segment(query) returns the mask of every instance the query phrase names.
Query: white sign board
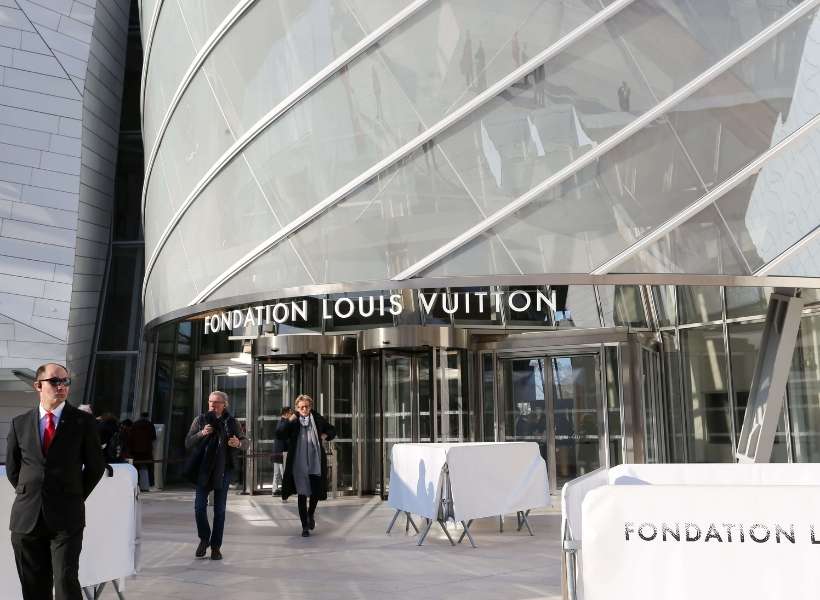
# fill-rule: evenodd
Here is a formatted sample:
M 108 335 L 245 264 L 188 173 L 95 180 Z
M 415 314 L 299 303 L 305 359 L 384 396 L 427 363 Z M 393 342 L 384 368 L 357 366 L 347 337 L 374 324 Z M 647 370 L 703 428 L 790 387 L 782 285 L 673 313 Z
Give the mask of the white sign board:
M 752 598 L 756 600 L 815 597 L 820 589 L 820 511 L 820 487 L 796 485 L 719 486 L 715 485 L 609 485 L 590 491 L 583 502 L 582 521 L 583 596 L 585 600 L 692 600 L 724 600 L 728 598 Z
M 79 578 L 83 587 L 123 578 L 136 573 L 135 557 L 139 528 L 137 497 L 138 488 L 136 468 L 127 464 L 112 465 L 114 477 L 104 475 L 86 502 L 86 526 L 83 537 L 83 549 L 80 557 Z M 14 489 L 6 478 L 5 467 L 0 466 L 0 528 L 6 533 L 0 533 L 0 580 L 3 586 L 0 596 L 5 600 L 20 600 L 22 596 L 8 529 L 12 504 L 14 500 Z

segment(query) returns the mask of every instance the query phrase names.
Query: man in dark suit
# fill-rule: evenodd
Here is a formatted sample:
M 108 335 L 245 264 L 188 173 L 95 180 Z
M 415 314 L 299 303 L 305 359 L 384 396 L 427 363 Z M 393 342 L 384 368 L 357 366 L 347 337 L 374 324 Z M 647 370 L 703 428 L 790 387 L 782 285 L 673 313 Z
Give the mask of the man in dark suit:
M 51 599 L 54 588 L 57 600 L 82 600 L 78 572 L 85 518 L 84 502 L 102 476 L 105 468 L 94 417 L 66 403 L 71 381 L 66 368 L 53 362 L 38 367 L 34 384 L 40 399 L 38 407 L 13 419 L 7 440 L 6 473 L 16 492 L 10 520 L 11 538 L 17 569 L 25 600 Z

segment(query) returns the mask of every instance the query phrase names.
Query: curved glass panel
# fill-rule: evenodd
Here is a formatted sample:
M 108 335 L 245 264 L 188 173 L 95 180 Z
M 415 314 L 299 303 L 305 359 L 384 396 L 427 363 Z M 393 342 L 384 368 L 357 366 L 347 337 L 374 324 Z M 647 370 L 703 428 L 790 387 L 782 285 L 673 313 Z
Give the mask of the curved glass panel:
M 253 264 L 260 264 L 258 269 L 243 271 L 209 296 L 209 300 L 229 299 L 243 296 L 283 289 L 275 287 L 286 281 L 289 287 L 297 287 L 310 285 L 314 282 L 305 270 L 300 260 L 290 244 L 286 243 L 276 247 L 274 252 L 267 253 Z
M 729 274 L 745 275 L 755 272 L 813 230 L 820 221 L 820 207 L 815 198 L 820 181 L 816 166 L 820 160 L 820 127 L 815 126 L 806 136 L 769 160 L 759 172 L 716 200 L 715 204 L 698 213 L 614 270 L 618 272 Z M 794 100 L 787 113 L 777 113 L 771 142 L 776 142 L 802 125 L 815 115 L 800 110 L 805 100 L 797 101 L 810 90 L 803 81 L 805 74 L 810 82 L 820 69 L 801 69 L 795 88 Z M 816 276 L 820 269 L 811 270 L 809 262 L 804 265 L 810 270 L 801 273 L 795 262 L 796 272 L 786 272 L 782 265 L 771 274 Z M 820 46 L 815 54 L 808 45 L 804 57 L 820 56 Z M 782 124 L 782 114 L 789 114 Z M 820 104 L 813 109 L 820 112 Z
M 366 32 L 359 26 L 362 22 L 342 0 L 331 2 L 276 0 L 258 0 L 234 25 L 214 49 L 183 95 L 163 138 L 148 185 L 146 209 L 146 243 L 150 255 L 169 220 L 209 168 L 248 128 L 293 90 L 362 38 Z M 169 161 L 174 168 L 163 169 L 172 178 L 166 182 L 157 180 L 162 165 Z M 391 7 L 399 10 L 405 5 L 404 1 L 393 0 L 382 3 L 382 11 Z M 226 203 L 224 211 L 234 207 Z
M 148 33 L 155 9 L 160 0 L 141 0 L 140 5 L 141 35 L 143 47 L 145 47 Z
M 198 291 L 194 284 L 194 279 L 201 275 L 189 269 L 180 270 L 171 268 L 174 263 L 179 262 L 189 264 L 190 258 L 182 242 L 179 232 L 173 232 L 166 243 L 167 252 L 161 254 L 150 276 L 146 292 L 145 307 L 145 318 L 146 322 L 170 311 L 187 305 Z
M 203 174 L 221 154 L 222 149 L 235 141 L 234 133 L 227 124 L 214 97 L 205 74 L 201 70 L 192 80 L 186 95 L 182 98 L 165 134 L 155 161 L 155 171 L 148 181 L 148 192 L 145 211 L 145 233 L 146 249 L 149 256 L 155 247 L 159 237 L 173 214 Z M 231 204 L 225 204 L 225 210 L 236 208 Z
M 377 3 L 379 15 L 369 10 L 353 11 L 345 0 L 257 0 L 256 4 L 242 17 L 219 43 L 203 66 L 212 82 L 217 97 L 231 127 L 241 135 L 288 95 L 408 4 L 408 0 L 383 0 Z
M 589 272 L 689 205 L 771 146 L 784 114 L 789 114 L 791 99 L 800 89 L 797 72 L 807 30 L 814 17 L 807 17 L 792 26 L 667 114 L 637 133 L 562 184 L 527 205 L 488 233 L 501 236 L 524 272 Z M 690 257 L 681 268 L 689 272 L 713 272 L 717 267 L 728 273 L 747 272 L 744 259 L 735 249 L 727 252 L 725 246 L 697 247 L 707 235 L 716 236 L 721 227 L 726 235 L 716 238 L 736 249 L 737 233 L 727 231 L 722 221 L 731 217 L 715 213 L 714 227 L 701 230 L 697 240 L 684 240 L 705 261 L 697 270 Z M 659 273 L 657 261 L 650 263 L 645 268 Z M 809 115 L 795 116 L 797 128 Z M 631 264 L 621 271 L 642 270 Z M 724 258 L 720 263 L 711 262 L 718 254 Z M 796 60 L 782 61 L 784 55 L 794 56 Z M 697 234 L 697 228 L 689 230 L 685 235 Z M 483 244 L 480 239 L 470 245 Z
M 184 74 L 195 55 L 195 49 L 186 31 L 185 21 L 175 0 L 164 0 L 152 40 L 144 93 L 144 122 L 143 137 L 146 156 L 150 154 L 156 140 L 157 131 L 173 96 Z
M 354 270 L 357 280 L 390 277 L 439 247 L 434 240 L 448 240 L 552 174 L 632 120 L 683 83 L 692 79 L 780 14 L 761 9 L 757 25 L 739 32 L 729 17 L 723 21 L 725 28 L 686 30 L 693 8 L 709 12 L 712 2 L 639 0 L 525 78 L 514 84 L 439 140 L 431 141 L 384 177 L 412 178 L 417 169 L 456 177 L 471 201 L 449 205 L 414 197 L 419 192 L 403 185 L 411 212 L 415 206 L 425 215 L 414 232 L 409 224 L 398 236 L 404 243 L 371 244 L 372 233 L 395 227 L 389 210 L 380 219 L 371 212 L 367 236 L 362 236 L 361 219 L 353 207 L 362 204 L 382 182 L 372 181 L 295 234 L 293 242 L 309 256 L 313 250 L 305 239 L 346 239 L 344 265 L 337 255 L 322 260 L 339 266 L 341 272 L 318 272 L 321 281 L 343 281 Z M 685 128 L 713 129 L 725 110 L 703 123 L 696 104 L 650 126 L 569 181 L 483 239 L 500 238 L 494 250 L 479 250 L 480 264 L 459 274 L 485 274 L 499 248 L 509 257 L 502 266 L 517 272 L 586 272 L 625 246 L 623 238 L 632 239 L 699 197 L 710 183 L 697 171 L 685 145 L 679 140 Z M 319 148 L 299 136 L 298 117 L 316 101 L 331 106 L 353 106 L 344 91 L 367 89 L 370 71 L 381 58 L 375 50 L 347 69 L 262 135 L 246 153 L 254 166 L 259 152 L 282 160 L 264 162 L 258 172 L 269 175 L 262 183 L 286 220 L 299 215 L 305 198 L 326 196 L 335 190 L 341 168 L 350 168 L 350 178 L 363 167 L 371 125 L 403 123 L 418 109 L 398 94 L 382 121 L 359 111 L 351 122 L 340 122 L 329 110 L 312 115 L 313 130 L 336 131 L 335 138 L 347 142 L 347 154 L 340 160 L 332 144 Z M 658 49 L 659 31 L 693 54 L 681 62 L 678 51 Z M 739 164 L 758 152 L 750 151 L 733 159 Z M 725 88 L 717 88 L 722 97 L 734 97 Z M 336 101 L 325 97 L 336 90 Z M 386 134 L 378 141 L 389 145 Z M 321 118 L 326 129 L 315 124 Z
M 216 2 L 210 2 L 199 0 L 176 0 L 184 17 L 190 37 L 196 52 L 202 48 L 207 40 L 239 2 L 235 0 L 220 0 Z M 172 0 L 164 0 L 168 2 Z
M 777 267 L 768 273 L 768 275 L 793 276 L 806 277 L 820 277 L 820 238 L 816 237 L 796 252 Z
M 505 4 L 505 19 L 487 20 L 486 2 L 454 1 L 431 3 L 363 56 L 344 68 L 262 133 L 246 150 L 247 158 L 256 169 L 269 198 L 275 198 L 284 220 L 292 220 L 403 145 L 499 77 L 508 74 L 520 61 L 542 50 L 592 13 L 574 0 L 558 3 L 566 9 L 559 19 L 554 4 L 531 0 Z M 517 48 L 515 61 L 510 48 Z

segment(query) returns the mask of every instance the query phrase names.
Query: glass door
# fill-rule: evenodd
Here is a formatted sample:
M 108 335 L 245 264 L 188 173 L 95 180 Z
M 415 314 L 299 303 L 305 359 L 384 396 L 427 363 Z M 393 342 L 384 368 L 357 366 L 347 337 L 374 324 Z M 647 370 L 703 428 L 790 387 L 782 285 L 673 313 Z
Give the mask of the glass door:
M 569 480 L 601 467 L 601 449 L 602 435 L 601 416 L 604 406 L 604 398 L 601 388 L 600 354 L 581 354 L 576 355 L 550 357 L 551 373 L 551 389 L 553 400 L 554 426 L 552 433 L 554 437 L 556 476 L 556 491 Z
M 284 406 L 292 406 L 296 397 L 303 392 L 306 368 L 302 361 L 285 361 L 259 363 L 258 371 L 258 392 L 253 416 L 254 422 L 253 449 L 254 465 L 253 470 L 255 482 L 254 492 L 273 490 L 273 472 L 271 458 L 276 426 Z
M 537 443 L 547 465 L 551 491 L 557 492 L 565 482 L 598 468 L 601 464 L 602 424 L 605 399 L 601 388 L 601 353 L 502 358 L 500 362 L 499 393 L 503 409 L 503 438 L 507 441 L 529 441 Z
M 243 431 L 247 432 L 247 420 L 250 390 L 251 368 L 244 366 L 200 366 L 198 403 L 194 411 L 196 415 L 208 411 L 207 399 L 211 393 L 218 390 L 226 393 L 229 398 L 229 412 L 235 417 Z M 236 456 L 237 462 L 234 466 L 234 483 L 241 489 L 245 489 L 245 452 Z
M 353 412 L 354 362 L 349 359 L 336 359 L 322 358 L 322 405 L 327 414 L 324 416 L 335 426 L 336 438 L 332 443 L 334 462 L 330 487 L 334 496 L 338 493 L 355 492 L 355 484 L 353 440 Z

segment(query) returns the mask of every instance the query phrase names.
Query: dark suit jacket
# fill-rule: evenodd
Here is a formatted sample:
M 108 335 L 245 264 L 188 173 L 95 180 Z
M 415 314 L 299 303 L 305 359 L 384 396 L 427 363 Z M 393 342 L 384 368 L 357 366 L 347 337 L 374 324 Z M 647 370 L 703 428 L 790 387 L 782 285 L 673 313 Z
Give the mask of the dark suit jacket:
M 9 480 L 15 488 L 16 494 L 11 513 L 10 528 L 15 533 L 29 533 L 34 529 L 41 511 L 49 527 L 55 530 L 74 531 L 85 526 L 85 511 L 84 502 L 102 476 L 105 466 L 94 417 L 73 407 L 66 402 L 47 456 L 43 456 L 39 433 L 39 407 L 13 419 L 7 440 L 6 472 Z

